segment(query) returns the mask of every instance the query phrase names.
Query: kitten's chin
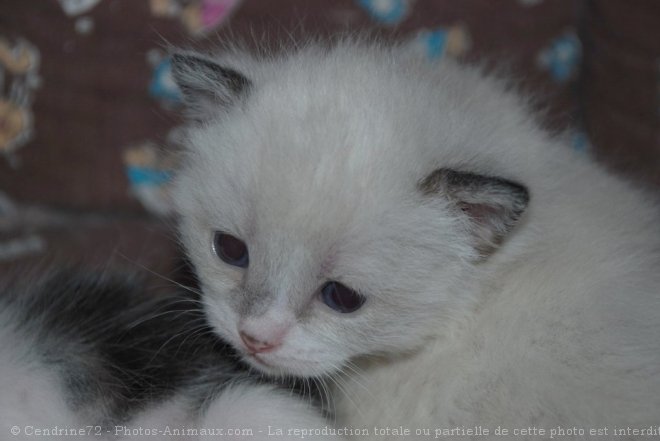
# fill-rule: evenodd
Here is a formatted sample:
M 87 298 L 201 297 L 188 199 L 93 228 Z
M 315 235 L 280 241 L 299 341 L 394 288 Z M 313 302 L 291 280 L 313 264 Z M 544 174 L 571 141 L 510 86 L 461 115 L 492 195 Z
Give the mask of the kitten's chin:
M 276 377 L 316 377 L 326 375 L 332 372 L 332 369 L 328 369 L 328 366 L 316 361 L 299 359 L 300 358 L 292 359 L 267 353 L 265 354 L 243 354 L 244 361 L 257 370 L 269 376 Z

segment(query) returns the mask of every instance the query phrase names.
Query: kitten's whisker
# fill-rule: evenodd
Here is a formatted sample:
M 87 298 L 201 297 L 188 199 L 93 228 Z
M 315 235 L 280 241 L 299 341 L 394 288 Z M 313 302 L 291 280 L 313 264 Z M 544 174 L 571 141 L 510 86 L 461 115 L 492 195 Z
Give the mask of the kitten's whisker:
M 366 385 L 359 380 L 366 381 L 364 374 L 359 371 L 359 367 L 349 360 L 343 365 L 342 371 L 343 373 L 343 368 L 350 370 L 350 373 L 346 373 L 346 379 L 351 381 L 355 383 L 367 393 L 369 394 L 372 399 L 376 400 L 376 398 Z
M 313 405 L 312 389 L 307 378 L 303 378 L 303 398 L 307 398 L 306 394 L 307 396 L 308 394 L 309 404 L 311 408 Z
M 193 345 L 201 338 L 206 335 L 214 335 L 210 331 L 206 323 L 203 321 L 195 327 L 188 330 L 189 334 L 182 340 L 177 349 L 176 353 L 179 353 L 182 347 L 190 338 L 195 337 L 195 339 L 189 344 Z M 199 323 L 199 321 L 193 321 L 192 323 Z
M 342 394 L 351 404 L 355 408 L 356 412 L 360 415 L 360 417 L 364 419 L 364 415 L 361 409 L 358 405 L 353 399 L 348 392 L 344 387 L 346 385 L 340 384 L 339 378 L 331 375 L 327 377 L 337 388 Z
M 139 319 L 131 323 L 127 326 L 127 330 L 133 329 L 151 320 L 171 314 L 178 314 L 175 319 L 187 313 L 196 312 L 198 311 L 190 308 L 186 310 L 171 310 L 162 312 L 157 314 L 153 314 L 149 316 Z
M 187 286 L 182 284 L 159 273 L 153 270 L 138 262 L 131 259 L 127 256 L 122 253 L 117 251 L 116 253 L 127 261 L 137 266 L 151 274 L 162 279 L 171 283 L 183 289 L 199 296 L 202 296 L 202 291 Z
M 331 411 L 332 417 L 333 419 L 332 424 L 334 425 L 336 422 L 336 408 L 332 399 L 328 386 L 326 383 L 325 378 L 321 377 L 318 377 L 313 380 L 317 381 L 321 388 L 321 404 L 322 410 L 326 410 L 326 413 Z M 323 399 L 325 398 L 325 404 Z

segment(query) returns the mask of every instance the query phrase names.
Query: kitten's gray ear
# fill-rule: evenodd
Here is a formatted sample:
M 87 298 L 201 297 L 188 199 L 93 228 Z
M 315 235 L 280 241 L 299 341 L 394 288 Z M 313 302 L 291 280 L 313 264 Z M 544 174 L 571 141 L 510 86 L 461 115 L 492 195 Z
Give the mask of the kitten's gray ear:
M 218 109 L 232 105 L 246 94 L 251 84 L 250 80 L 236 70 L 222 66 L 215 61 L 205 56 L 193 53 L 180 52 L 172 54 L 171 59 L 173 79 L 181 91 L 188 111 L 193 117 L 203 120 L 216 113 Z
M 419 189 L 426 195 L 444 195 L 458 209 L 466 216 L 471 233 L 475 242 L 474 246 L 482 258 L 486 258 L 496 250 L 503 240 L 519 221 L 527 206 L 530 198 L 528 190 L 522 185 L 505 179 L 452 170 L 443 168 L 436 170 L 419 183 Z

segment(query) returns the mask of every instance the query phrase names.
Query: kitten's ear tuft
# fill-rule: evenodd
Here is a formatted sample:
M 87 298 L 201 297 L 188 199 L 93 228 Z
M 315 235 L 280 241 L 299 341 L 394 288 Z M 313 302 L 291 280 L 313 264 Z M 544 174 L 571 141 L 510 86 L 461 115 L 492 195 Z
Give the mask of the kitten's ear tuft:
M 173 79 L 181 91 L 188 110 L 193 116 L 203 119 L 208 118 L 208 115 L 216 113 L 218 109 L 231 105 L 246 94 L 251 84 L 250 80 L 236 70 L 222 66 L 210 58 L 196 53 L 173 53 L 171 59 Z
M 452 170 L 443 168 L 434 171 L 419 183 L 419 190 L 426 195 L 443 195 L 466 217 L 470 231 L 474 240 L 474 246 L 482 258 L 486 258 L 496 250 L 505 238 L 518 222 L 527 207 L 530 198 L 528 190 L 522 185 L 505 179 Z

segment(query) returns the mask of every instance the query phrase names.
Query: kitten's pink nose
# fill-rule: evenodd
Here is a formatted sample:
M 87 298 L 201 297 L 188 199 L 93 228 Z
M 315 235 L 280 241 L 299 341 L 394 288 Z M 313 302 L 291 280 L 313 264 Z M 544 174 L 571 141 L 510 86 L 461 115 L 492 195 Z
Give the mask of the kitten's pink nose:
M 271 314 L 267 314 L 257 317 L 247 317 L 240 320 L 238 324 L 238 330 L 242 341 L 247 349 L 252 353 L 261 353 L 271 351 L 283 345 L 285 337 L 290 330 L 292 325 L 291 321 L 286 319 L 282 319 L 283 313 L 277 312 L 280 317 L 274 319 Z
M 281 345 L 283 339 L 271 339 L 271 341 L 262 341 L 240 330 L 240 336 L 243 342 L 249 351 L 253 353 L 258 353 L 271 351 Z

